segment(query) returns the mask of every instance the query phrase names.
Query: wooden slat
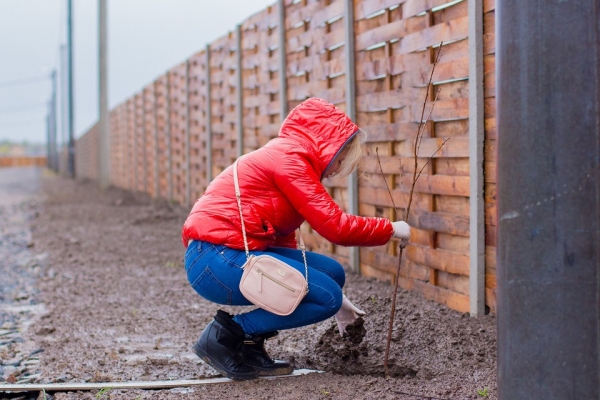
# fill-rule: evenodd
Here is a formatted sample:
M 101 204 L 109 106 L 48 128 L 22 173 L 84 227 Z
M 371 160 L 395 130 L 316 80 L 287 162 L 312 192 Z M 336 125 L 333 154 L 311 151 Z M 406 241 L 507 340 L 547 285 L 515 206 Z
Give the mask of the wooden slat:
M 404 3 L 407 0 L 362 0 L 356 4 L 355 9 L 355 19 L 359 20 L 366 18 L 372 14 L 384 9 Z
M 383 26 L 373 29 L 361 34 L 356 37 L 356 50 L 360 51 L 379 43 L 401 38 L 411 34 L 422 30 L 426 25 L 424 18 L 417 18 L 415 19 L 394 21 Z
M 408 0 L 402 5 L 403 17 L 405 18 L 409 18 L 421 13 L 428 11 L 436 7 L 439 7 L 451 2 L 450 0 Z
M 488 288 L 485 289 L 486 304 L 490 309 L 491 313 L 496 313 L 497 311 L 497 302 L 496 289 Z
M 287 69 L 287 74 L 294 75 L 304 72 L 311 72 L 314 78 L 318 80 L 323 80 L 332 75 L 344 72 L 345 68 L 345 57 L 343 54 L 339 57 L 332 60 L 323 60 L 323 55 L 315 55 L 288 62 Z
M 469 142 L 467 137 L 453 137 L 444 143 L 444 138 L 437 137 L 435 138 L 423 138 L 420 144 L 417 157 L 426 159 L 432 156 L 436 158 L 464 157 L 468 157 L 468 150 Z M 396 145 L 395 150 L 398 157 L 403 157 L 412 158 L 414 150 L 414 140 L 405 140 Z
M 289 43 L 290 49 L 295 49 L 305 47 L 314 47 L 320 50 L 324 50 L 344 42 L 344 30 L 339 28 L 333 31 L 328 32 L 323 29 L 323 31 L 313 30 L 309 31 L 297 36 L 290 38 Z
M 288 6 L 286 11 L 286 15 L 285 26 L 286 30 L 292 29 L 292 27 L 301 22 L 309 20 L 311 16 L 320 10 L 323 6 L 317 2 L 314 2 L 303 7 L 301 4 L 297 4 L 294 9 Z
M 367 276 L 369 277 L 373 277 L 381 281 L 393 283 L 394 279 L 395 273 L 384 271 L 380 269 L 376 268 L 371 265 L 365 263 L 361 263 L 360 268 L 361 275 Z M 361 255 L 362 258 L 362 252 Z
M 394 207 L 390 198 L 390 192 L 386 189 L 377 189 L 360 185 L 359 188 L 359 193 L 360 203 L 385 207 Z M 396 207 L 404 209 L 406 207 L 408 200 L 408 189 L 400 190 L 402 189 L 393 189 L 391 191 Z M 418 207 L 423 204 L 426 200 L 421 196 L 413 199 L 412 207 Z
M 421 246 L 408 245 L 405 250 L 404 253 L 407 257 L 409 259 L 416 263 L 422 264 L 441 271 L 467 276 L 469 275 L 469 259 L 468 255 L 464 255 L 438 249 L 433 249 Z
M 411 214 L 408 223 L 413 226 L 423 229 L 463 236 L 469 236 L 469 217 L 465 216 L 438 212 L 429 212 L 421 210 L 411 210 Z
M 325 7 L 311 15 L 310 18 L 311 28 L 314 29 L 322 26 L 330 20 L 341 17 L 344 15 L 345 0 L 335 0 Z
M 495 5 L 496 1 L 494 0 L 483 0 L 483 9 L 484 13 L 486 13 L 495 10 Z
M 442 288 L 450 290 L 453 292 L 469 296 L 469 277 L 467 276 L 453 274 L 442 271 L 437 271 L 437 276 L 436 285 Z
M 404 37 L 400 40 L 400 52 L 404 54 L 415 51 L 438 44 L 443 41 L 448 42 L 463 39 L 468 36 L 468 17 L 462 17 L 446 23 L 436 25 L 408 35 Z
M 495 53 L 496 44 L 495 31 L 495 11 L 491 11 L 484 14 L 484 24 L 483 47 L 483 51 L 485 55 Z
M 495 274 L 496 270 L 496 257 L 497 251 L 496 247 L 488 246 L 486 246 L 485 251 L 486 268 L 492 269 Z
M 425 298 L 445 305 L 460 312 L 469 312 L 469 296 L 454 292 L 450 290 L 430 285 L 421 281 L 408 279 L 400 277 L 398 281 L 401 287 L 408 290 L 415 290 L 423 294 Z

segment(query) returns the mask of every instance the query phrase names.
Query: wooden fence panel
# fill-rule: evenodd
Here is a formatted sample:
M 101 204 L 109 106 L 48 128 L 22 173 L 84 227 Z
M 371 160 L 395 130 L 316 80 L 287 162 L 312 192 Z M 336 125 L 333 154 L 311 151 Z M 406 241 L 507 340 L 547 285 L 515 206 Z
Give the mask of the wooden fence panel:
M 144 178 L 145 186 L 144 191 L 152 197 L 157 197 L 157 193 L 155 191 L 155 172 L 156 156 L 155 149 L 156 147 L 154 131 L 155 124 L 154 103 L 155 102 L 154 83 L 151 83 L 144 88 L 142 92 L 143 122 L 144 161 L 143 163 L 144 169 Z
M 167 115 L 167 76 L 166 74 L 159 77 L 155 82 L 156 108 L 155 110 L 156 114 L 157 143 L 158 183 L 158 196 L 165 199 L 168 198 L 168 157 L 167 134 L 168 136 Z
M 121 174 L 119 187 L 125 189 L 129 189 L 129 183 L 131 179 L 131 170 L 129 166 L 130 160 L 130 144 L 130 117 L 129 100 L 127 100 L 119 106 L 120 112 L 120 127 L 119 131 L 120 141 L 120 151 L 122 155 L 121 168 L 120 167 Z
M 170 98 L 170 122 L 171 144 L 172 172 L 173 188 L 173 199 L 180 204 L 185 204 L 186 200 L 185 188 L 186 180 L 185 141 L 186 125 L 186 108 L 187 104 L 186 91 L 186 64 L 183 63 L 173 68 L 170 72 L 169 92 Z
M 361 251 L 361 269 L 366 275 L 387 276 L 391 280 L 397 278 L 404 288 L 417 288 L 430 298 L 447 303 L 462 311 L 468 311 L 468 235 L 469 231 L 468 94 L 467 2 L 433 1 L 412 1 L 400 2 L 365 0 L 356 4 L 357 119 L 359 124 L 369 135 L 364 171 L 359 180 L 359 200 L 362 210 L 370 215 L 403 220 L 402 212 L 397 217 L 390 203 L 386 183 L 391 188 L 397 208 L 406 206 L 414 170 L 413 150 L 418 126 L 426 94 L 430 95 L 423 120 L 427 117 L 434 95 L 438 96 L 430 121 L 424 127 L 424 137 L 420 145 L 418 171 L 425 166 L 417 184 L 409 221 L 413 229 L 411 245 L 405 253 L 400 277 L 395 277 L 395 259 L 397 255 L 397 243 Z M 445 42 L 441 56 L 430 87 L 427 81 L 441 41 Z M 437 254 L 461 263 L 448 270 Z M 450 139 L 427 165 L 427 159 L 436 152 L 445 139 Z M 376 154 L 380 155 L 382 176 Z M 386 257 L 374 257 L 373 253 L 380 253 Z
M 121 167 L 121 163 L 122 157 L 120 153 L 121 146 L 119 133 L 120 135 L 119 105 L 109 112 L 109 123 L 110 157 L 110 176 L 109 183 L 114 186 L 119 186 L 119 171 Z
M 126 164 L 127 176 L 127 184 L 126 188 L 130 190 L 135 190 L 136 179 L 135 162 L 136 158 L 135 157 L 135 116 L 134 99 L 133 97 L 126 101 L 126 134 L 127 148 L 126 152 L 127 156 Z
M 281 122 L 280 117 L 279 64 L 278 37 L 278 3 L 254 15 L 242 23 L 242 68 L 243 104 L 244 154 L 261 147 L 278 134 Z
M 433 104 L 433 96 L 439 94 L 430 120 L 424 127 L 418 155 L 419 171 L 445 140 L 449 139 L 421 171 L 408 223 L 414 227 L 410 246 L 406 249 L 400 276 L 396 276 L 397 243 L 361 250 L 361 273 L 393 282 L 396 278 L 402 287 L 420 291 L 427 297 L 461 311 L 468 311 L 470 179 L 469 162 L 469 92 L 468 0 L 355 0 L 354 5 L 356 95 L 357 123 L 369 136 L 360 170 L 358 186 L 359 214 L 403 220 L 402 209 L 397 216 L 393 207 L 405 208 L 415 166 L 412 153 L 426 93 L 426 117 Z M 345 0 L 285 0 L 284 26 L 279 26 L 278 2 L 241 23 L 241 49 L 237 48 L 237 34 L 233 31 L 209 44 L 210 65 L 206 65 L 206 49 L 196 54 L 110 113 L 112 184 L 160 197 L 169 197 L 169 184 L 171 180 L 173 200 L 181 204 L 197 199 L 205 191 L 208 168 L 214 178 L 238 157 L 238 124 L 242 124 L 243 154 L 254 150 L 279 134 L 281 100 L 290 110 L 309 97 L 321 97 L 346 112 Z M 484 20 L 484 58 L 485 180 L 486 306 L 496 312 L 496 167 L 495 0 L 483 0 Z M 76 142 L 79 176 L 97 179 L 97 130 L 95 126 Z M 330 244 L 307 226 L 303 226 L 307 247 L 347 263 L 350 249 Z M 324 184 L 335 202 L 346 210 L 348 205 L 347 180 L 325 180 Z M 286 71 L 279 71 L 279 29 L 285 29 Z M 433 78 L 433 85 L 428 85 L 429 75 L 441 42 L 445 42 Z M 278 74 L 285 73 L 287 94 L 280 93 Z M 238 71 L 242 71 L 242 103 L 238 103 Z M 212 128 L 212 149 L 207 149 L 207 124 Z M 158 191 L 153 183 L 158 165 Z M 212 165 L 207 165 L 207 152 L 212 153 Z M 205 115 L 210 103 L 211 115 Z M 210 71 L 211 82 L 205 81 Z
M 136 177 L 135 190 L 141 192 L 146 192 L 147 183 L 146 180 L 146 138 L 144 132 L 145 129 L 144 124 L 144 103 L 143 92 L 137 93 L 134 98 L 134 128 L 135 150 L 135 171 Z
M 77 177 L 95 180 L 98 180 L 99 161 L 98 157 L 99 151 L 99 145 L 98 141 L 99 137 L 98 125 L 97 123 L 75 142 L 75 169 Z
M 213 155 L 212 176 L 215 177 L 227 167 L 233 163 L 237 157 L 237 92 L 236 71 L 237 65 L 236 46 L 236 35 L 231 31 L 229 34 L 210 44 L 211 94 L 212 113 L 211 118 L 213 141 Z
M 47 166 L 47 160 L 46 156 L 0 156 L 0 168 L 5 167 L 25 167 L 34 166 L 43 167 Z
M 287 73 L 288 89 L 288 104 L 290 110 L 306 99 L 312 97 L 319 97 L 337 105 L 344 111 L 345 93 L 345 61 L 344 50 L 345 36 L 343 16 L 344 12 L 344 0 L 336 0 L 329 3 L 315 0 L 294 3 L 288 3 L 286 10 L 286 52 L 288 69 Z
M 496 143 L 497 139 L 496 122 L 496 107 L 485 107 L 485 140 L 484 144 L 485 154 L 484 160 L 485 188 L 485 214 L 486 248 L 485 263 L 486 267 L 485 278 L 486 305 L 495 313 L 496 309 L 496 257 L 497 239 L 496 235 L 497 229 L 496 196 L 496 170 L 497 160 Z M 487 101 L 495 101 L 496 92 L 495 49 L 495 0 L 485 0 L 484 5 L 484 96 Z
M 119 130 L 118 134 L 119 138 L 119 151 L 121 155 L 121 160 L 120 167 L 118 171 L 119 175 L 117 186 L 127 190 L 128 188 L 130 172 L 129 167 L 129 144 L 130 146 L 129 137 L 129 104 L 127 100 L 118 107 L 119 119 Z
M 345 112 L 346 80 L 346 73 L 344 10 L 345 2 L 341 0 L 326 2 L 311 0 L 302 2 L 287 2 L 285 21 L 288 93 L 287 98 L 289 110 L 310 97 L 320 97 L 334 104 Z M 347 266 L 349 259 L 349 248 L 337 246 L 327 241 L 305 224 L 302 229 L 307 248 L 329 255 Z M 347 179 L 325 179 L 324 184 L 331 196 L 341 208 L 348 211 L 348 200 Z
M 191 200 L 193 204 L 204 192 L 207 186 L 207 169 L 206 158 L 207 154 L 206 141 L 206 103 L 207 83 L 206 78 L 207 74 L 206 55 L 205 51 L 201 51 L 190 58 L 190 96 L 189 100 L 190 114 L 190 158 L 191 180 Z

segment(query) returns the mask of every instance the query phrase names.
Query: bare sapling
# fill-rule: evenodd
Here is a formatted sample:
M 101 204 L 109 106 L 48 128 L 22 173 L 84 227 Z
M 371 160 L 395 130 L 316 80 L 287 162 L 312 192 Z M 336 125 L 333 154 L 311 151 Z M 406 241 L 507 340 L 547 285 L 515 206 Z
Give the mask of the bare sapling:
M 429 98 L 429 89 L 432 84 L 434 72 L 436 67 L 439 62 L 443 43 L 442 41 L 432 67 L 423 104 L 421 114 L 413 147 L 413 155 L 414 167 L 410 189 L 403 220 L 408 222 L 416 184 L 424 169 L 447 142 L 448 138 L 446 138 L 433 154 L 428 158 L 423 166 L 419 170 L 418 156 L 423 134 L 428 121 L 429 121 L 438 98 L 439 90 L 435 93 L 435 97 L 426 118 L 424 118 Z M 384 361 L 385 376 L 389 378 L 389 367 L 388 363 L 389 357 L 389 352 L 396 308 L 396 302 L 403 252 L 407 242 L 401 241 L 399 249 L 396 271 L 394 278 L 394 287 L 391 306 L 388 333 L 386 343 Z M 378 153 L 378 148 L 376 148 L 376 154 L 381 174 L 384 178 L 385 184 L 391 199 L 395 214 L 395 221 L 400 215 L 395 205 L 392 193 L 385 179 Z

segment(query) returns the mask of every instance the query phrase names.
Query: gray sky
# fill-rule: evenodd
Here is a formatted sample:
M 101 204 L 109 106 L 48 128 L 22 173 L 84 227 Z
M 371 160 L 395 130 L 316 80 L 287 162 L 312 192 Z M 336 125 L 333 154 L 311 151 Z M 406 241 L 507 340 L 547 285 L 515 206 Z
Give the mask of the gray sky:
M 273 0 L 108 0 L 109 58 L 109 104 L 111 108 L 137 92 L 167 70 L 229 32 L 248 17 L 275 3 Z M 56 68 L 60 68 L 60 43 L 66 43 L 66 0 L 0 0 L 0 140 L 45 142 L 47 105 L 51 92 L 51 80 L 43 78 Z M 84 133 L 97 119 L 97 0 L 73 0 L 73 22 L 75 98 L 74 112 L 76 138 Z M 25 83 L 32 78 L 40 79 Z

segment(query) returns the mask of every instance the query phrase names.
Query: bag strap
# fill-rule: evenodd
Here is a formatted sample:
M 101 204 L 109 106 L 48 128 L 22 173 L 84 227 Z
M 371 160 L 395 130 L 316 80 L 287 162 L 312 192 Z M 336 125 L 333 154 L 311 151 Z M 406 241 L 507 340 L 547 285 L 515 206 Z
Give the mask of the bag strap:
M 241 196 L 238 178 L 238 174 L 237 167 L 239 158 L 234 162 L 233 169 L 233 173 L 235 189 L 236 199 L 239 211 L 245 250 L 247 259 L 250 257 L 247 239 L 244 221 L 243 219 L 241 201 Z M 306 256 L 305 251 L 305 247 L 300 228 L 297 229 L 298 235 L 303 257 L 305 269 L 305 277 L 308 282 L 308 269 Z

